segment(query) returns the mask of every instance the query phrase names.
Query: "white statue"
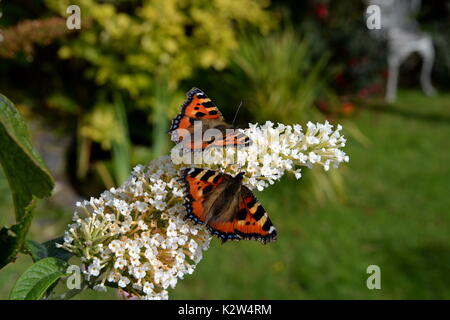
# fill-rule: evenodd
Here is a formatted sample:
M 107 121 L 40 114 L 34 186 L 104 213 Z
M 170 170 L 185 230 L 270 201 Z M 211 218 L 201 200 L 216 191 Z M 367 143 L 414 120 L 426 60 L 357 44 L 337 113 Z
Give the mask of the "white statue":
M 422 58 L 423 63 L 421 71 L 420 80 L 423 91 L 428 95 L 434 94 L 435 90 L 431 83 L 431 73 L 434 62 L 435 53 L 432 40 L 429 34 L 422 32 L 416 20 L 414 19 L 413 14 L 418 12 L 421 4 L 421 0 L 368 0 L 368 5 L 376 5 L 380 7 L 381 11 L 381 30 L 371 30 L 371 34 L 379 38 L 383 38 L 387 40 L 388 48 L 388 78 L 386 90 L 386 101 L 391 102 L 396 101 L 396 95 L 398 83 L 398 75 L 400 66 L 412 53 L 417 52 Z

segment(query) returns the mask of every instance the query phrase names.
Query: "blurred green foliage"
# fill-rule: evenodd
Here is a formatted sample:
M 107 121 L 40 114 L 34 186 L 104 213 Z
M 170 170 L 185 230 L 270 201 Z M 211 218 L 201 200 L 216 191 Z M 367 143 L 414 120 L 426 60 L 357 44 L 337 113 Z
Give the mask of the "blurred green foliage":
M 189 0 L 125 1 L 112 1 L 102 2 L 90 0 L 68 1 L 45 0 L 37 3 L 24 0 L 5 6 L 6 20 L 2 20 L 10 41 L 17 37 L 22 45 L 10 48 L 6 57 L 9 64 L 0 69 L 0 74 L 19 74 L 22 68 L 26 68 L 28 84 L 12 76 L 12 80 L 5 84 L 6 92 L 24 107 L 31 107 L 36 115 L 44 115 L 51 127 L 56 121 L 60 130 L 75 137 L 76 148 L 75 163 L 68 166 L 78 181 L 92 180 L 94 176 L 102 182 L 101 188 L 117 185 L 124 181 L 131 166 L 142 160 L 146 161 L 166 153 L 171 146 L 166 132 L 171 118 L 175 115 L 184 98 L 184 88 L 180 89 L 180 82 L 189 78 L 199 69 L 223 71 L 229 64 L 231 55 L 238 47 L 238 30 L 251 29 L 264 34 L 277 25 L 276 15 L 267 9 L 269 2 L 265 0 L 226 1 L 222 0 L 205 1 Z M 81 9 L 81 31 L 57 32 L 67 28 L 60 22 L 70 15 L 66 11 L 69 5 L 79 5 Z M 26 39 L 21 34 L 33 27 L 39 28 L 44 22 L 47 29 L 55 32 L 37 33 L 38 39 L 33 39 L 33 33 L 28 31 Z M 21 49 L 27 48 L 25 60 Z M 48 15 L 60 17 L 47 20 Z M 27 21 L 23 17 L 34 19 Z M 29 84 L 34 89 L 28 90 Z
M 267 36 L 263 36 L 252 33 L 246 35 L 241 38 L 239 51 L 235 52 L 232 60 L 237 79 L 241 81 L 241 85 L 245 86 L 252 116 L 255 120 L 264 122 L 268 120 L 287 124 L 298 123 L 324 119 L 318 110 L 312 107 L 322 91 L 326 90 L 327 75 L 331 72 L 325 69 L 329 56 L 328 52 L 324 51 L 321 57 L 315 61 L 311 53 L 311 40 L 305 36 L 301 37 L 291 26 Z
M 223 69 L 227 64 L 232 50 L 236 48 L 236 25 L 243 27 L 244 23 L 253 25 L 266 32 L 273 22 L 269 13 L 263 9 L 268 4 L 261 1 L 247 0 L 241 2 L 215 1 L 191 1 L 181 0 L 101 3 L 90 0 L 76 2 L 81 7 L 83 25 L 82 30 L 77 37 L 65 41 L 59 49 L 58 54 L 61 59 L 79 59 L 88 62 L 88 66 L 83 72 L 85 77 L 94 81 L 100 89 L 91 111 L 82 115 L 82 122 L 79 132 L 82 137 L 99 143 L 104 150 L 112 150 L 116 183 L 121 183 L 127 177 L 125 173 L 130 166 L 130 148 L 126 147 L 128 135 L 117 114 L 119 107 L 118 99 L 127 99 L 126 109 L 139 108 L 144 109 L 154 127 L 151 133 L 152 157 L 160 156 L 168 150 L 166 132 L 169 118 L 175 111 L 178 104 L 171 101 L 171 97 L 178 89 L 179 81 L 188 78 L 196 68 L 208 68 Z M 46 1 L 47 6 L 63 16 L 68 5 L 74 3 L 70 1 Z M 103 163 L 97 163 L 96 168 L 105 185 L 111 186 L 113 181 Z M 87 151 L 80 154 L 79 163 L 87 163 L 80 156 L 91 154 Z M 127 120 L 122 117 L 122 122 Z
M 176 0 L 154 0 L 108 3 L 102 3 L 92 0 L 68 1 L 46 0 L 46 4 L 62 16 L 70 4 L 78 4 L 81 8 L 83 26 L 79 36 L 64 43 L 59 50 L 59 56 L 64 59 L 73 57 L 87 61 L 91 65 L 84 74 L 101 86 L 108 85 L 115 89 L 124 90 L 133 98 L 135 105 L 145 108 L 152 104 L 152 98 L 156 82 L 162 78 L 167 79 L 170 89 L 176 89 L 179 81 L 190 76 L 196 68 L 214 68 L 220 70 L 227 66 L 231 52 L 237 47 L 236 28 L 246 23 L 255 26 L 264 32 L 274 25 L 271 15 L 263 9 L 268 5 L 267 1 L 252 0 L 234 1 L 214 0 L 210 1 Z

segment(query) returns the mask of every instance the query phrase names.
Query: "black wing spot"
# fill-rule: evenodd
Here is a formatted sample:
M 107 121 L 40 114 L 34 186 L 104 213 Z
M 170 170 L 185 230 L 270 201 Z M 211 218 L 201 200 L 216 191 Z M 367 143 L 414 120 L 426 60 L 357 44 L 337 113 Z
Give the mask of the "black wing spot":
M 238 211 L 237 218 L 239 220 L 245 220 L 245 219 L 247 215 L 247 211 L 246 209 L 242 209 Z M 247 223 L 248 225 L 248 222 Z
M 259 205 L 254 215 L 252 216 L 254 217 L 256 221 L 258 221 L 264 216 L 265 212 L 265 211 L 261 205 Z
M 194 178 L 202 171 L 204 170 L 202 169 L 196 168 L 190 173 L 189 174 L 190 176 Z M 190 168 L 189 170 L 191 170 Z
M 212 188 L 212 187 L 213 186 L 209 185 L 205 187 L 202 192 L 204 196 L 205 195 L 206 195 L 211 192 Z
M 213 180 L 212 182 L 216 184 L 218 183 L 218 182 L 221 177 L 221 176 L 219 173 Z
M 247 208 L 249 208 L 249 209 L 253 207 L 256 203 L 256 199 L 253 198 L 248 204 L 247 202 Z
M 199 112 L 195 113 L 195 116 L 201 118 L 199 117 L 204 117 L 206 114 L 202 112 Z
M 200 181 L 201 180 L 206 182 L 209 178 L 215 174 L 215 173 L 216 172 L 209 170 L 201 177 Z
M 271 220 L 268 218 L 262 227 L 263 230 L 265 231 L 269 231 L 271 226 L 272 226 Z
M 211 101 L 206 101 L 208 102 L 203 102 L 202 105 L 206 108 L 208 108 L 215 107 L 214 103 Z

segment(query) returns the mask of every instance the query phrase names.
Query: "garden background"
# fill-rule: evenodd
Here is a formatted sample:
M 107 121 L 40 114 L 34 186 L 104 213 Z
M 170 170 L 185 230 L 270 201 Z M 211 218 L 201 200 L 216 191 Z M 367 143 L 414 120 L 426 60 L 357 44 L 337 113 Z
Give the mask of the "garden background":
M 230 123 L 238 105 L 243 102 L 236 123 L 242 127 L 251 122 L 279 121 L 288 124 L 328 120 L 333 124 L 341 123 L 348 140 L 349 163 L 331 172 L 309 170 L 299 182 L 288 176 L 257 196 L 269 214 L 279 233 L 278 241 L 264 246 L 252 240 L 222 244 L 216 238 L 195 271 L 169 293 L 173 299 L 450 299 L 450 198 L 448 194 L 450 178 L 450 8 L 449 1 L 424 2 L 417 17 L 422 29 L 432 36 L 437 51 L 432 80 L 439 93 L 429 98 L 419 90 L 420 58 L 413 54 L 402 67 L 397 102 L 387 105 L 383 98 L 386 79 L 386 42 L 370 37 L 363 14 L 367 5 L 362 1 L 257 1 L 190 0 L 46 1 L 19 0 L 12 2 L 0 1 L 0 27 L 3 40 L 0 44 L 0 92 L 12 100 L 27 121 L 33 142 L 57 181 L 52 199 L 40 201 L 28 238 L 42 242 L 60 236 L 70 220 L 75 202 L 122 183 L 136 164 L 144 164 L 169 151 L 172 145 L 166 132 L 171 119 L 176 115 L 187 91 L 192 87 L 200 87 L 219 107 Z M 22 253 L 15 262 L 0 270 L 0 299 L 6 299 L 15 281 L 33 261 Z M 0 173 L 0 225 L 14 223 L 14 207 L 6 178 Z M 67 7 L 73 3 L 81 6 L 81 30 L 68 30 L 66 26 Z M 381 269 L 381 290 L 369 290 L 366 285 L 368 265 L 378 265 Z M 109 289 L 108 293 L 85 291 L 77 299 L 119 298 L 115 290 Z

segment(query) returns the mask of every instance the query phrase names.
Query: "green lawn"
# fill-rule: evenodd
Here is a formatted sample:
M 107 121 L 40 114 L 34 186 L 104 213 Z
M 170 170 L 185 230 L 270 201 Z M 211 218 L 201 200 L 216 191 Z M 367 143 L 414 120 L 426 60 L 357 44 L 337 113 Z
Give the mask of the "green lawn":
M 234 242 L 221 245 L 216 239 L 193 274 L 180 282 L 170 297 L 178 299 L 417 299 L 450 299 L 450 129 L 450 95 L 442 94 L 431 99 L 418 92 L 401 92 L 397 103 L 389 107 L 372 103 L 370 108 L 362 108 L 352 120 L 372 143 L 366 147 L 349 138 L 346 151 L 350 156 L 350 163 L 340 169 L 344 173 L 347 185 L 347 203 L 304 206 L 298 195 L 303 182 L 287 177 L 258 196 L 278 230 L 279 238 L 276 243 L 264 246 L 255 242 Z M 0 298 L 6 298 L 15 280 L 30 262 L 30 258 L 22 256 L 13 264 L 0 271 Z M 45 240 L 57 235 L 60 228 L 53 227 L 56 216 L 40 215 L 33 226 L 32 235 L 35 239 Z M 366 286 L 366 268 L 373 263 L 381 268 L 381 290 L 368 290 Z M 5 195 L 6 186 L 3 178 L 0 185 L 0 210 L 11 214 L 10 200 Z M 115 295 L 112 291 L 107 295 L 89 292 L 76 298 L 106 298 Z

